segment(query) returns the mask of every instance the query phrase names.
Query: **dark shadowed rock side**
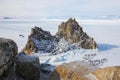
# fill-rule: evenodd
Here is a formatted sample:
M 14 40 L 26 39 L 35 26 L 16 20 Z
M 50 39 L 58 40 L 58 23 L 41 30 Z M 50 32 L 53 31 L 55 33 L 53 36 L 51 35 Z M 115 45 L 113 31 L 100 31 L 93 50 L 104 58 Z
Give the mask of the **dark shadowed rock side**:
M 72 44 L 74 43 L 78 43 L 82 48 L 89 49 L 93 49 L 97 48 L 97 45 L 93 38 L 87 35 L 88 34 L 84 32 L 81 26 L 79 26 L 78 22 L 74 19 L 70 18 L 68 21 L 64 22 L 61 23 L 58 28 L 58 32 L 56 34 L 56 38 L 59 39 L 64 38 L 69 42 Z
M 55 68 L 55 66 L 48 64 L 46 64 L 42 63 L 40 67 L 41 67 L 41 69 L 40 80 L 48 80 L 49 77 L 54 70 Z
M 26 56 L 24 52 L 21 53 L 17 54 L 14 59 L 14 62 L 8 69 L 1 77 L 2 80 L 39 80 L 40 78 L 40 68 L 39 59 L 36 57 L 31 57 L 27 55 Z
M 23 49 L 23 50 L 26 54 L 30 54 L 31 52 L 44 53 L 52 53 L 50 52 L 57 54 L 57 53 L 61 53 L 61 52 L 70 50 L 71 46 L 73 49 L 73 47 L 82 48 L 80 47 L 87 49 L 93 49 L 97 48 L 97 45 L 93 38 L 89 36 L 83 31 L 81 26 L 79 26 L 78 22 L 74 19 L 70 18 L 68 21 L 64 22 L 61 23 L 58 28 L 58 31 L 55 36 L 52 36 L 49 31 L 45 31 L 38 27 L 35 27 L 31 29 L 31 33 L 28 38 L 27 44 L 26 45 Z M 67 42 L 68 45 L 69 46 L 65 48 L 63 47 L 68 46 L 66 45 L 62 46 L 60 45 L 65 44 L 61 42 Z
M 13 62 L 13 57 L 15 57 L 18 51 L 18 48 L 16 44 L 13 40 L 8 39 L 0 38 L 0 76 L 6 71 Z
M 31 52 L 34 51 L 32 52 L 45 53 L 49 53 L 53 51 L 56 47 L 56 42 L 57 44 L 56 39 L 55 37 L 51 35 L 49 31 L 45 31 L 38 27 L 35 27 L 31 29 L 31 33 L 28 38 L 27 44 L 26 45 L 23 49 L 23 50 L 26 54 L 30 54 L 30 52 Z
M 26 56 L 24 52 L 21 53 L 16 56 L 17 59 L 15 61 L 16 69 L 16 73 L 21 76 L 24 80 L 39 80 L 40 76 L 40 67 L 39 58 L 35 57 L 32 57 L 27 55 Z
M 16 44 L 13 40 L 0 38 L 0 80 L 39 80 L 40 78 L 40 67 L 39 58 L 26 55 L 24 54 L 26 53 L 22 52 L 18 54 L 17 55 L 18 48 Z

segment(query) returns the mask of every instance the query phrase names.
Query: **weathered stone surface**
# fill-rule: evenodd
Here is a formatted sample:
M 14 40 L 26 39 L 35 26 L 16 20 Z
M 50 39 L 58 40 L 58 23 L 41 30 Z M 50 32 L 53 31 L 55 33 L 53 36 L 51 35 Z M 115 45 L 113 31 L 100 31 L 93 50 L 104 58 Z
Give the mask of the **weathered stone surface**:
M 40 80 L 50 80 L 48 79 L 50 75 L 54 70 L 55 68 L 56 67 L 49 64 L 43 64 L 45 63 L 41 64 L 41 73 L 40 77 L 41 75 Z
M 16 54 L 17 54 L 18 50 L 18 48 L 16 44 L 13 40 L 8 39 L 0 38 L 0 77 L 2 75 L 4 71 L 6 71 L 13 62 L 12 58 L 13 60 L 13 56 L 14 58 Z
M 39 80 L 40 76 L 40 69 L 39 58 L 35 57 L 31 57 L 24 54 L 19 54 L 18 56 L 17 54 L 16 66 L 16 70 L 17 74 L 21 76 L 24 80 Z
M 56 38 L 55 37 L 51 35 L 49 31 L 45 31 L 38 27 L 33 27 L 35 28 L 32 28 L 30 36 L 28 37 L 28 41 L 26 45 L 23 49 L 23 50 L 26 54 L 30 54 L 32 51 L 35 52 L 42 53 L 51 52 L 55 49 L 56 45 Z
M 111 67 L 107 67 L 102 69 L 99 69 L 93 72 L 92 74 L 95 75 L 98 80 L 120 80 L 120 66 L 115 66 Z
M 104 68 L 100 68 L 93 66 L 90 65 L 84 62 L 80 62 L 76 61 L 74 62 L 68 63 L 64 63 L 56 67 L 56 68 L 52 73 L 49 78 L 49 80 L 120 80 L 120 66 L 113 66 Z
M 0 77 L 0 80 L 24 80 L 18 73 L 17 75 L 16 69 L 16 65 L 14 64 L 10 66 L 7 71 L 3 72 L 5 73 Z
M 70 18 L 68 21 L 64 22 L 63 22 L 59 25 L 58 32 L 57 31 L 56 36 L 58 40 L 62 38 L 64 38 L 69 42 L 72 44 L 75 43 L 81 44 L 79 45 L 83 48 L 89 49 L 93 49 L 97 48 L 97 45 L 93 38 L 87 35 L 83 30 L 81 26 L 79 26 L 78 22 L 74 19 Z
M 14 62 L 9 68 L 3 75 L 4 76 L 1 76 L 0 80 L 2 79 L 3 80 L 39 80 L 40 78 L 40 66 L 39 59 L 36 57 L 32 57 L 24 54 L 26 53 L 22 52 L 21 53 L 16 55 L 14 58 Z
M 30 54 L 32 51 L 36 50 L 36 47 L 33 41 L 29 38 L 28 37 L 27 43 L 23 49 L 23 50 L 26 54 Z
M 69 63 L 63 63 L 63 64 L 56 67 L 56 68 L 49 78 L 49 80 L 92 80 L 90 79 L 85 75 L 87 75 L 91 72 L 97 69 L 97 67 L 91 66 L 88 64 L 84 62 L 73 62 Z

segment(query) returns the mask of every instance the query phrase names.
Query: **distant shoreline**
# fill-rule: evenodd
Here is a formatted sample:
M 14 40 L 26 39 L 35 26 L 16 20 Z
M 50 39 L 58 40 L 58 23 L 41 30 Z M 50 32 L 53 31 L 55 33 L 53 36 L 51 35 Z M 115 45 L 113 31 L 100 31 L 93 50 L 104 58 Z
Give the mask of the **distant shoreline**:
M 20 23 L 27 22 L 27 23 L 34 22 L 62 22 L 66 20 L 64 19 L 0 19 L 0 23 L 12 22 L 12 23 L 16 22 Z M 110 24 L 120 24 L 120 20 L 96 20 L 90 19 L 92 20 L 88 19 L 90 20 L 83 20 L 77 19 L 77 21 L 81 23 L 82 25 L 82 23 L 93 24 L 99 23 Z

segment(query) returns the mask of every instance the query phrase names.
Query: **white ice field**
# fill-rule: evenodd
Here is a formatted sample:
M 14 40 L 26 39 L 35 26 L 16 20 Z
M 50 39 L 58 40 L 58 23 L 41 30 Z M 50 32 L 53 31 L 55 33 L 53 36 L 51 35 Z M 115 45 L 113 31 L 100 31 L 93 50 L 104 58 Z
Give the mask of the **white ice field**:
M 101 66 L 100 67 L 112 66 L 116 66 L 119 65 L 120 67 L 120 20 L 78 20 L 80 26 L 82 26 L 84 31 L 90 36 L 94 38 L 98 45 L 98 49 L 96 50 L 88 50 L 84 49 L 74 50 L 68 51 L 68 52 L 57 55 L 52 56 L 37 54 L 39 53 L 34 53 L 33 56 L 35 56 L 39 57 L 40 61 L 40 63 L 49 63 L 53 65 L 58 65 L 64 62 L 69 62 L 74 61 L 83 60 L 84 55 L 87 54 L 92 54 L 96 53 L 98 55 L 94 57 L 94 59 L 98 59 L 107 58 L 107 62 L 106 62 Z M 42 28 L 42 29 L 50 31 L 54 36 L 58 29 L 58 25 L 63 21 L 67 21 L 65 20 L 56 20 L 58 21 L 52 20 L 53 21 L 48 20 L 44 21 L 34 20 L 0 20 L 0 37 L 7 38 L 14 40 L 17 44 L 19 48 L 19 52 L 25 46 L 28 36 L 30 33 L 32 27 L 37 26 Z M 19 35 L 23 35 L 25 37 L 23 37 Z

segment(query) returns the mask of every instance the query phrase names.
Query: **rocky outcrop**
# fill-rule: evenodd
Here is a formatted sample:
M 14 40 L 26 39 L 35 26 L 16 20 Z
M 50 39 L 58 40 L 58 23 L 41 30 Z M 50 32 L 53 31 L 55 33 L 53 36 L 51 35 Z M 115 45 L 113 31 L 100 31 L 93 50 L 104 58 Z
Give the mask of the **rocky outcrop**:
M 30 38 L 30 36 L 27 41 L 27 43 L 23 49 L 23 50 L 26 54 L 30 54 L 32 51 L 36 51 L 36 47 L 34 43 Z
M 13 57 L 15 57 L 16 53 L 17 55 L 18 49 L 18 48 L 16 44 L 13 40 L 8 39 L 0 38 L 0 77 L 3 73 L 4 72 L 5 72 L 13 62 Z
M 120 80 L 120 66 L 115 66 L 111 67 L 107 67 L 102 69 L 99 69 L 93 72 L 92 74 L 95 75 L 98 80 Z
M 40 76 L 40 67 L 39 58 L 35 57 L 28 56 L 24 54 L 20 54 L 16 56 L 17 60 L 15 62 L 16 66 L 16 70 L 17 74 L 21 76 L 24 80 L 39 80 Z
M 57 66 L 53 73 L 50 75 L 49 80 L 91 80 L 85 75 L 87 75 L 91 72 L 97 69 L 97 67 L 91 66 L 88 64 L 84 62 L 73 62 L 69 63 L 64 63 L 61 65 Z
M 78 45 L 80 44 L 74 43 L 75 44 L 70 44 L 68 41 L 63 38 L 61 38 L 57 44 L 56 48 L 55 49 L 52 54 L 53 55 L 54 55 L 66 52 L 70 50 L 78 49 L 82 48 Z
M 13 40 L 8 39 L 0 38 L 0 80 L 39 80 L 40 78 L 40 67 L 39 58 L 35 57 L 33 57 L 26 55 L 24 54 L 26 53 L 22 52 L 18 54 L 17 55 L 18 51 L 18 48 L 16 44 Z
M 49 31 L 45 31 L 38 27 L 33 27 L 35 28 L 32 28 L 30 36 L 28 38 L 27 44 L 26 45 L 23 49 L 24 52 L 28 54 L 29 54 L 33 51 L 34 52 L 42 53 L 46 53 L 51 52 L 55 49 L 56 45 L 57 41 L 56 43 L 56 38 L 55 37 L 51 35 Z
M 62 38 L 65 38 L 69 43 L 73 44 L 74 43 L 78 43 L 82 48 L 89 49 L 93 49 L 97 48 L 97 45 L 93 38 L 87 35 L 88 34 L 84 32 L 81 26 L 79 26 L 78 22 L 74 19 L 70 18 L 68 21 L 64 22 L 63 22 L 59 25 L 58 32 L 57 31 L 56 36 L 58 40 Z
M 4 76 L 1 76 L 1 79 L 4 80 L 39 80 L 40 78 L 40 68 L 39 59 L 36 57 L 32 57 L 24 54 L 26 53 L 22 52 L 19 54 L 18 53 L 14 59 L 14 64 L 10 66 L 8 70 L 2 75 Z
M 75 62 L 68 63 L 64 63 L 56 67 L 56 68 L 51 74 L 49 78 L 49 80 L 120 80 L 120 66 L 114 66 L 103 68 L 97 68 L 99 67 L 89 65 L 88 63 L 75 61 Z
M 26 54 L 30 54 L 31 52 L 44 53 L 53 53 L 55 54 L 62 53 L 62 52 L 70 50 L 70 48 L 82 48 L 80 47 L 87 49 L 93 49 L 97 48 L 97 45 L 93 38 L 87 35 L 83 30 L 81 26 L 79 26 L 78 22 L 74 19 L 70 18 L 68 21 L 64 22 L 62 22 L 59 26 L 58 31 L 55 36 L 52 36 L 49 31 L 45 31 L 38 27 L 35 27 L 31 29 L 31 33 L 28 38 L 27 44 L 26 45 L 23 49 L 23 50 Z M 63 41 L 67 43 L 68 45 L 69 46 L 65 45 L 67 44 L 63 45 L 64 43 L 62 43 Z M 61 47 L 62 44 L 63 46 Z

